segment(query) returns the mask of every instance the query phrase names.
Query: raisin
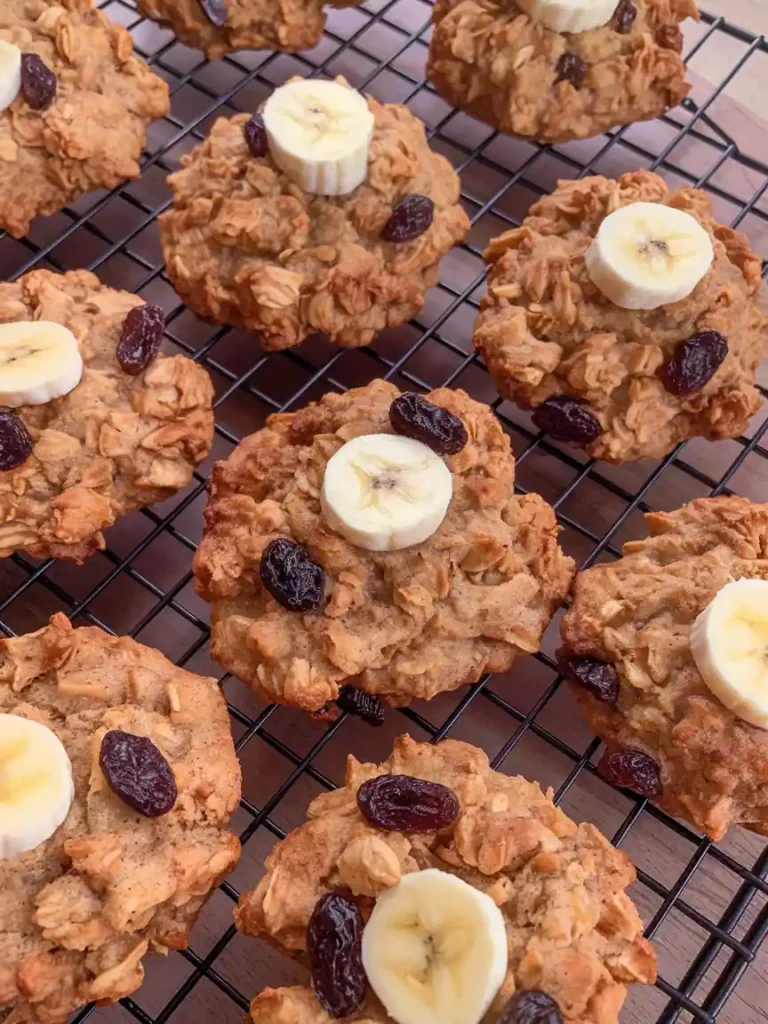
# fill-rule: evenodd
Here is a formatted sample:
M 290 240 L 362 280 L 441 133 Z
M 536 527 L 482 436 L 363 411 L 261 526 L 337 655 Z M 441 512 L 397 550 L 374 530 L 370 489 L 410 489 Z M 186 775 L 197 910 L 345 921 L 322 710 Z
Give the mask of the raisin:
M 514 994 L 505 1006 L 497 1024 L 564 1024 L 564 1019 L 555 1000 L 547 994 L 539 990 L 520 990 Z
M 561 673 L 570 681 L 587 690 L 600 701 L 607 704 L 614 704 L 618 697 L 619 688 L 617 673 L 612 665 L 594 658 L 571 655 L 563 648 L 557 652 L 558 665 Z
M 598 765 L 598 774 L 606 781 L 613 785 L 626 788 L 642 796 L 651 797 L 659 794 L 662 790 L 660 766 L 651 757 L 637 750 L 612 750 L 604 753 Z
M 379 726 L 384 723 L 384 710 L 379 699 L 375 695 L 366 693 L 352 686 L 342 686 L 336 703 L 340 709 L 358 717 L 370 725 Z
M 153 305 L 143 305 L 131 309 L 124 320 L 116 351 L 117 358 L 126 373 L 135 376 L 141 373 L 157 353 L 163 334 L 165 323 L 164 312 L 161 307 Z
M 31 454 L 33 449 L 33 441 L 24 423 L 13 413 L 5 411 L 0 411 L 0 472 L 10 471 L 17 468 L 25 462 Z
M 676 395 L 685 395 L 700 391 L 710 380 L 724 360 L 728 352 L 728 343 L 726 338 L 715 330 L 705 330 L 694 335 L 677 345 L 672 354 L 659 373 L 667 391 Z
M 223 27 L 227 19 L 227 9 L 225 0 L 200 0 L 200 5 L 205 15 L 212 24 L 217 27 Z
M 569 81 L 578 90 L 584 83 L 589 70 L 589 65 L 581 58 L 577 54 L 565 53 L 559 59 L 556 66 L 556 73 L 555 84 L 564 81 Z
M 357 794 L 357 804 L 362 814 L 375 825 L 384 830 L 411 833 L 436 831 L 452 825 L 459 815 L 460 807 L 455 793 L 446 786 L 406 775 L 384 775 L 369 780 L 361 785 Z
M 620 34 L 626 34 L 630 32 L 637 17 L 637 7 L 629 0 L 620 0 L 612 18 L 611 24 L 615 31 Z
M 57 91 L 57 80 L 55 74 L 51 71 L 37 54 L 25 52 L 22 56 L 21 67 L 21 94 L 28 105 L 35 110 L 46 110 L 55 99 Z
M 556 440 L 581 445 L 587 445 L 596 439 L 602 431 L 599 421 L 586 407 L 582 401 L 563 395 L 556 395 L 547 399 L 534 411 L 532 418 L 536 427 Z
M 149 738 L 130 734 L 120 730 L 111 730 L 103 737 L 100 754 L 100 765 L 110 787 L 121 799 L 145 817 L 159 817 L 171 811 L 177 799 L 177 786 L 172 770 L 164 756 Z
M 389 417 L 392 428 L 399 434 L 422 442 L 438 454 L 443 455 L 457 454 L 464 448 L 468 440 L 467 432 L 461 419 L 448 411 L 433 404 L 418 393 L 406 392 L 399 396 L 390 406 Z
M 434 203 L 430 198 L 417 194 L 410 194 L 400 201 L 395 207 L 382 232 L 382 236 L 386 241 L 398 243 L 412 240 L 420 236 L 429 229 L 432 223 L 434 211 Z
M 655 32 L 655 40 L 660 47 L 674 50 L 681 53 L 683 44 L 683 36 L 680 28 L 676 25 L 663 25 Z
M 270 542 L 263 551 L 260 564 L 260 576 L 265 587 L 282 606 L 292 611 L 308 611 L 316 609 L 320 604 L 324 594 L 325 575 L 323 569 L 312 560 L 308 552 L 300 545 L 284 538 L 279 538 Z
M 253 156 L 258 157 L 264 157 L 267 153 L 269 148 L 267 135 L 263 119 L 261 115 L 255 113 L 244 126 L 244 134 L 246 141 Z
M 363 927 L 362 915 L 357 905 L 338 893 L 330 893 L 320 899 L 314 909 L 309 921 L 307 935 L 307 948 L 310 960 L 313 987 L 318 1000 L 325 1010 L 334 1017 L 343 1017 L 353 1013 L 362 1003 L 366 989 L 366 976 L 363 968 L 361 946 Z

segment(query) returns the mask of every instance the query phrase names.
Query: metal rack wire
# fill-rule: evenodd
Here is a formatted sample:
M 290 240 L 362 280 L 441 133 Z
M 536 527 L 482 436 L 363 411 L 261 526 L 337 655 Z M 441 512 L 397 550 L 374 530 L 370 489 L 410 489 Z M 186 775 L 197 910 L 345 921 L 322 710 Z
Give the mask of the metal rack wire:
M 640 128 L 623 129 L 588 144 L 542 147 L 506 139 L 446 107 L 423 78 L 430 10 L 421 0 L 370 0 L 361 8 L 332 14 L 323 42 L 310 53 L 288 57 L 271 54 L 238 54 L 210 64 L 138 15 L 132 0 L 101 0 L 107 15 L 131 28 L 139 51 L 170 84 L 174 112 L 152 131 L 140 182 L 125 184 L 106 194 L 85 197 L 63 213 L 38 224 L 21 243 L 0 236 L 0 270 L 11 279 L 39 265 L 61 270 L 87 265 L 106 280 L 165 305 L 169 343 L 207 366 L 217 386 L 216 456 L 221 457 L 270 412 L 297 407 L 326 390 L 347 388 L 381 375 L 417 390 L 455 384 L 493 403 L 493 389 L 468 340 L 483 284 L 482 248 L 485 238 L 519 222 L 529 202 L 561 177 L 651 167 L 678 183 L 706 188 L 732 225 L 760 234 L 768 220 L 768 163 L 751 156 L 726 129 L 719 108 L 726 89 L 748 62 L 768 61 L 768 42 L 707 13 L 688 53 L 689 61 L 722 42 L 734 57 L 718 85 L 658 122 L 653 137 Z M 297 71 L 304 74 L 344 73 L 356 87 L 408 104 L 428 125 L 433 145 L 451 158 L 463 178 L 462 197 L 474 224 L 468 242 L 444 261 L 442 279 L 418 319 L 356 352 L 334 351 L 324 340 L 312 339 L 296 351 L 265 356 L 245 335 L 202 324 L 184 310 L 165 279 L 153 222 L 170 200 L 163 178 L 205 133 L 213 115 L 253 108 L 272 86 Z M 626 845 L 644 828 L 658 848 L 677 846 L 679 869 L 665 875 L 640 865 L 638 890 L 645 891 L 649 938 L 684 927 L 696 937 L 678 974 L 669 978 L 663 959 L 655 999 L 639 995 L 632 1009 L 638 1021 L 668 1024 L 680 1020 L 714 1024 L 768 935 L 768 851 L 758 844 L 714 845 L 639 798 L 611 793 L 613 842 Z M 206 480 L 202 471 L 183 495 L 165 506 L 140 512 L 109 532 L 107 549 L 80 569 L 16 556 L 0 572 L 0 628 L 8 635 L 38 627 L 50 611 L 62 609 L 77 622 L 137 636 L 190 668 L 208 672 L 206 611 L 192 593 L 190 568 Z M 564 543 L 584 566 L 617 555 L 620 543 L 639 515 L 661 503 L 670 508 L 695 494 L 732 493 L 761 472 L 745 472 L 765 459 L 766 408 L 759 414 L 749 436 L 719 446 L 717 459 L 692 444 L 657 464 L 618 472 L 548 443 L 532 429 L 527 415 L 496 399 L 493 405 L 514 440 L 521 489 L 540 489 L 556 509 L 564 530 Z M 528 743 L 550 762 L 558 800 L 567 802 L 579 786 L 598 787 L 593 766 L 598 740 L 563 737 L 547 716 L 564 692 L 547 648 L 531 665 L 538 684 L 525 691 L 496 677 L 414 709 L 389 714 L 401 727 L 436 740 L 467 731 L 469 721 L 494 721 L 493 764 L 508 769 Z M 260 848 L 284 836 L 280 807 L 306 781 L 315 792 L 332 786 L 329 751 L 344 751 L 360 724 L 343 716 L 333 723 L 310 723 L 308 735 L 281 711 L 243 698 L 226 675 L 224 684 L 241 757 L 258 743 L 282 759 L 286 774 L 274 787 L 256 779 L 247 789 L 237 821 L 245 851 L 258 833 Z M 203 1020 L 202 1011 L 186 1009 L 204 978 L 225 999 L 213 1019 L 239 1020 L 255 990 L 223 966 L 235 935 L 228 910 L 203 950 L 186 950 L 180 983 L 148 1010 L 140 992 L 114 1009 L 81 1011 L 74 1019 L 139 1020 L 143 1024 Z M 713 870 L 731 881 L 721 902 L 693 898 L 697 880 Z M 229 911 L 238 894 L 233 878 L 220 887 Z M 768 1021 L 767 993 L 756 1016 Z M 262 972 L 261 986 L 275 981 Z

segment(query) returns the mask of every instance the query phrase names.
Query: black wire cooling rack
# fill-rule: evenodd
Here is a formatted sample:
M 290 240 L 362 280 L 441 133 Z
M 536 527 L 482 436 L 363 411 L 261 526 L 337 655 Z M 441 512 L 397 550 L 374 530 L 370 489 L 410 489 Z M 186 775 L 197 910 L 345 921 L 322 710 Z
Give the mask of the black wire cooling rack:
M 673 183 L 707 188 L 720 219 L 746 230 L 763 256 L 768 255 L 768 163 L 749 154 L 768 153 L 768 143 L 739 103 L 742 88 L 768 88 L 767 40 L 705 13 L 686 41 L 695 84 L 691 99 L 664 119 L 584 142 L 544 148 L 498 135 L 446 106 L 423 78 L 430 9 L 422 0 L 371 0 L 362 7 L 331 13 L 324 40 L 312 52 L 294 56 L 242 53 L 209 63 L 138 14 L 132 0 L 104 0 L 100 7 L 132 30 L 139 51 L 170 84 L 174 112 L 152 128 L 141 180 L 86 197 L 58 215 L 38 222 L 21 242 L 0 236 L 0 272 L 11 279 L 39 265 L 61 270 L 87 266 L 107 281 L 165 306 L 169 347 L 192 355 L 209 369 L 217 388 L 216 457 L 222 457 L 271 412 L 298 407 L 330 388 L 340 390 L 383 375 L 410 389 L 454 385 L 492 403 L 514 442 L 521 490 L 537 489 L 554 505 L 563 527 L 563 544 L 583 566 L 617 556 L 621 542 L 641 530 L 641 512 L 674 507 L 695 496 L 735 492 L 766 501 L 764 432 L 768 426 L 765 404 L 746 436 L 716 445 L 689 443 L 663 461 L 619 469 L 586 460 L 541 438 L 525 413 L 499 401 L 468 340 L 483 288 L 482 248 L 489 237 L 519 222 L 529 204 L 561 178 L 652 167 Z M 341 780 L 344 753 L 384 758 L 393 735 L 405 729 L 436 741 L 449 734 L 481 743 L 505 771 L 521 771 L 550 785 L 572 814 L 594 820 L 638 863 L 639 881 L 633 892 L 661 954 L 658 987 L 633 992 L 623 1019 L 640 1024 L 686 1021 L 742 1023 L 768 1020 L 768 964 L 759 949 L 768 931 L 768 848 L 740 829 L 716 846 L 639 798 L 612 790 L 593 773 L 598 743 L 577 722 L 552 660 L 556 623 L 541 655 L 517 665 L 514 672 L 390 715 L 379 733 L 344 715 L 333 723 L 315 722 L 288 709 L 263 706 L 233 679 L 222 677 L 245 775 L 245 796 L 234 823 L 245 845 L 242 865 L 211 899 L 193 936 L 192 948 L 161 963 L 149 961 L 146 985 L 117 1008 L 85 1008 L 74 1020 L 138 1020 L 144 1024 L 240 1020 L 256 990 L 294 978 L 280 957 L 235 934 L 230 915 L 239 888 L 255 884 L 270 846 L 302 820 L 308 799 Z M 339 351 L 315 337 L 293 352 L 264 355 L 252 337 L 201 323 L 183 308 L 165 279 L 154 220 L 170 201 L 164 177 L 205 133 L 217 112 L 254 109 L 274 85 L 292 74 L 344 74 L 356 87 L 407 104 L 428 126 L 433 146 L 450 157 L 462 177 L 462 197 L 473 223 L 468 241 L 443 260 L 440 282 L 416 321 L 383 335 L 366 350 Z M 78 622 L 132 635 L 194 670 L 211 673 L 206 608 L 194 595 L 189 567 L 199 530 L 207 474 L 200 472 L 188 490 L 169 503 L 126 518 L 109 532 L 107 549 L 80 568 L 18 556 L 0 564 L 0 627 L 8 636 L 35 628 L 60 609 Z

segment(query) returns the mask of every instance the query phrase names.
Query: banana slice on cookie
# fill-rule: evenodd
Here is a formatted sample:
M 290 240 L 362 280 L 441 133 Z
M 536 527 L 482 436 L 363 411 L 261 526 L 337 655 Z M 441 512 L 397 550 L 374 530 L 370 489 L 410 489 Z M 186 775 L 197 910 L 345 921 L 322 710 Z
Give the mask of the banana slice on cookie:
M 379 897 L 363 933 L 362 958 L 368 980 L 390 1017 L 399 1024 L 479 1024 L 506 975 L 508 956 L 506 932 L 503 915 L 490 897 L 457 877 L 436 868 L 406 874 L 399 883 Z
M 67 394 L 75 388 L 82 377 L 83 362 L 75 336 L 64 326 L 55 322 L 42 320 L 15 322 L 0 324 L 0 404 L 13 408 L 26 405 L 40 405 Z
M 694 217 L 683 211 L 660 203 L 638 202 L 619 208 L 604 219 L 586 255 L 586 269 L 593 283 L 616 305 L 631 310 L 650 310 L 679 301 L 688 296 L 708 271 L 715 256 L 709 234 Z
M 21 83 L 21 50 L 15 45 L 4 40 L 0 40 L 0 112 L 6 110 L 13 102 L 20 91 Z
M 262 114 L 272 157 L 277 165 L 307 193 L 331 196 L 349 194 L 365 180 L 367 173 L 368 151 L 374 127 L 374 117 L 365 98 L 352 88 L 338 82 L 297 79 L 289 82 L 274 91 L 264 106 Z
M 601 27 L 610 21 L 616 10 L 618 0 L 517 0 L 518 7 L 532 19 L 557 32 L 579 33 Z
M 738 717 L 759 728 L 768 729 L 768 579 L 741 579 L 725 585 L 693 623 L 690 639 L 691 651 L 702 678 L 715 696 Z
M 67 817 L 74 795 L 71 763 L 64 746 L 52 730 L 37 722 L 12 714 L 0 714 L 0 860 L 18 855 L 33 849 L 50 837 Z
M 390 551 L 405 548 L 421 543 L 434 533 L 443 521 L 452 496 L 452 477 L 443 460 L 423 443 L 403 436 L 373 433 L 352 439 L 334 454 L 326 466 L 321 493 L 321 508 L 328 524 L 353 544 L 371 551 Z

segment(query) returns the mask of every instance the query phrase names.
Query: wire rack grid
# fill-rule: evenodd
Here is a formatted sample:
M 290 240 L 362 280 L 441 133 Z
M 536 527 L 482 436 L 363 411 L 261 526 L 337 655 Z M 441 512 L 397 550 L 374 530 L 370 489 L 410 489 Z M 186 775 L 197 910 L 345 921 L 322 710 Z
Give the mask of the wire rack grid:
M 60 271 L 87 265 L 106 281 L 164 305 L 169 349 L 189 353 L 209 370 L 216 386 L 217 425 L 213 459 L 224 455 L 271 412 L 297 407 L 329 389 L 343 390 L 381 375 L 413 390 L 455 384 L 492 403 L 514 443 L 520 491 L 538 490 L 553 504 L 563 528 L 563 545 L 582 565 L 617 557 L 622 542 L 642 531 L 642 513 L 708 494 L 735 493 L 766 501 L 764 433 L 768 427 L 766 403 L 745 437 L 715 445 L 689 443 L 661 462 L 619 468 L 606 466 L 549 443 L 532 428 L 528 415 L 499 400 L 468 340 L 483 288 L 482 247 L 491 236 L 519 223 L 531 201 L 563 178 L 649 167 L 676 184 L 707 188 L 720 218 L 746 231 L 764 257 L 768 252 L 768 163 L 756 158 L 752 125 L 745 133 L 736 96 L 748 64 L 753 81 L 768 84 L 767 40 L 707 13 L 686 37 L 694 97 L 662 120 L 565 146 L 539 146 L 500 136 L 447 106 L 424 79 L 430 8 L 421 0 L 370 0 L 361 7 L 331 13 L 323 40 L 312 52 L 291 56 L 244 52 L 210 63 L 137 14 L 133 0 L 101 0 L 107 15 L 132 30 L 138 50 L 170 84 L 173 112 L 151 129 L 140 181 L 85 197 L 57 216 L 36 223 L 27 239 L 0 238 L 0 271 L 10 280 L 39 265 Z M 552 659 L 557 622 L 546 635 L 543 652 L 508 673 L 390 715 L 379 732 L 343 715 L 332 723 L 313 721 L 288 709 L 264 706 L 228 674 L 221 678 L 245 775 L 245 795 L 234 822 L 245 848 L 241 866 L 208 902 L 189 949 L 159 966 L 150 960 L 145 987 L 115 1008 L 85 1008 L 75 1021 L 240 1021 L 255 990 L 301 977 L 290 963 L 235 934 L 230 913 L 241 888 L 255 884 L 271 845 L 302 820 L 309 799 L 342 780 L 344 754 L 384 758 L 394 735 L 405 729 L 434 742 L 450 734 L 481 744 L 504 771 L 519 771 L 552 786 L 568 813 L 593 820 L 629 852 L 639 867 L 633 895 L 661 953 L 657 988 L 632 993 L 623 1019 L 637 1023 L 768 1021 L 768 964 L 760 946 L 768 933 L 768 848 L 740 829 L 716 846 L 639 798 L 610 789 L 593 771 L 599 744 L 579 723 Z M 291 352 L 265 355 L 246 334 L 201 323 L 180 304 L 164 274 L 154 218 L 171 202 L 164 177 L 204 135 L 216 115 L 254 109 L 276 84 L 293 74 L 341 74 L 381 99 L 406 103 L 427 124 L 432 145 L 451 159 L 462 177 L 462 198 L 473 222 L 468 241 L 443 260 L 441 279 L 416 321 L 384 334 L 365 350 L 339 351 L 317 337 Z M 107 548 L 81 568 L 18 556 L 0 564 L 0 629 L 9 636 L 38 627 L 51 612 L 61 609 L 76 622 L 134 636 L 194 671 L 217 673 L 207 651 L 207 610 L 194 594 L 189 566 L 200 526 L 208 463 L 177 499 L 127 518 L 109 531 Z

